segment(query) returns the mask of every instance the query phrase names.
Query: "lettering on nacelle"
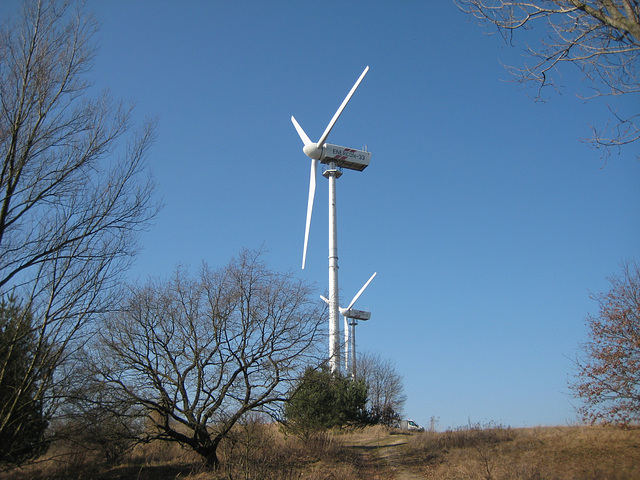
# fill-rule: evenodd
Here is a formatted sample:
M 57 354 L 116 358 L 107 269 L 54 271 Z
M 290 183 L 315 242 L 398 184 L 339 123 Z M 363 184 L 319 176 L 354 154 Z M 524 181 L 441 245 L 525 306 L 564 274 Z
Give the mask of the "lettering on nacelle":
M 362 154 L 362 153 L 355 150 L 347 149 L 340 149 L 332 148 L 332 156 L 339 159 L 344 160 L 350 158 L 358 160 L 362 162 L 366 162 L 366 155 Z

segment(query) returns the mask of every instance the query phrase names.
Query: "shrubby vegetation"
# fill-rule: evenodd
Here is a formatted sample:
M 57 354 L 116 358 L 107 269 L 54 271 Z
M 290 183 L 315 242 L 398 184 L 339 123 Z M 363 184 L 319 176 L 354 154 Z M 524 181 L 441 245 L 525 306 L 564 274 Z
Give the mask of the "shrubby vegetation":
M 394 425 L 401 419 L 401 409 L 406 398 L 403 393 L 402 378 L 397 373 L 391 362 L 382 360 L 379 356 L 365 354 L 359 357 L 357 377 L 353 378 L 337 374 L 332 374 L 326 367 L 316 368 L 308 367 L 294 388 L 285 406 L 285 426 L 290 431 L 306 436 L 311 433 L 334 428 L 359 427 L 376 424 L 390 426 Z
M 337 374 L 333 374 L 326 368 L 315 369 L 309 366 L 296 385 L 285 407 L 285 424 L 287 429 L 298 434 L 308 437 L 310 433 L 337 427 L 354 426 L 363 426 L 372 422 L 366 409 L 367 397 L 367 384 L 362 380 L 356 380 Z
M 44 436 L 48 423 L 43 414 L 43 395 L 38 393 L 46 389 L 45 376 L 38 374 L 38 365 L 44 361 L 39 357 L 38 336 L 33 330 L 33 318 L 29 309 L 20 305 L 16 298 L 10 296 L 0 301 L 0 421 L 0 462 L 20 463 L 43 452 L 47 445 Z M 23 382 L 26 377 L 30 382 Z

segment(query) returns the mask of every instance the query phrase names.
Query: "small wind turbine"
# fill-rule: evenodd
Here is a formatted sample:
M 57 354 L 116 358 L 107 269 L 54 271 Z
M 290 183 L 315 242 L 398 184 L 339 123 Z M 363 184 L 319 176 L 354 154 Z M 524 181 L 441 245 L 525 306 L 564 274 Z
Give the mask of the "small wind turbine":
M 353 298 L 348 307 L 344 308 L 340 307 L 339 310 L 344 317 L 345 335 L 345 372 L 353 378 L 356 376 L 356 351 L 355 328 L 358 320 L 367 321 L 372 317 L 370 312 L 354 309 L 352 307 L 377 274 L 377 272 L 375 272 Z M 323 296 L 319 297 L 329 305 L 329 300 Z
M 308 136 L 292 115 L 291 120 L 297 132 L 304 144 L 303 151 L 311 160 L 310 182 L 303 252 L 302 266 L 303 270 L 305 265 L 311 219 L 316 185 L 317 167 L 318 161 L 329 166 L 322 174 L 329 180 L 329 329 L 329 360 L 331 372 L 340 372 L 341 368 L 339 330 L 338 268 L 336 203 L 336 179 L 342 175 L 340 168 L 344 168 L 361 171 L 369 165 L 371 153 L 326 143 L 329 134 L 348 103 L 369 69 L 368 65 L 351 89 L 331 120 L 317 143 L 312 142 Z

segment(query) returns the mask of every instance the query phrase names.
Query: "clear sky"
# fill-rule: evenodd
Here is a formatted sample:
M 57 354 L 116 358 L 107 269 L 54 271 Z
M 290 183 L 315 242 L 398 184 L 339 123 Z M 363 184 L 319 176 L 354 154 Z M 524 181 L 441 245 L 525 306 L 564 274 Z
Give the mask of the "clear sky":
M 608 289 L 607 277 L 619 271 L 621 261 L 638 257 L 640 180 L 637 145 L 603 163 L 601 154 L 578 140 L 590 135 L 590 124 L 605 125 L 608 111 L 602 99 L 586 103 L 575 95 L 582 79 L 576 69 L 562 70 L 566 88 L 543 103 L 533 103 L 521 85 L 511 82 L 502 64 L 521 64 L 523 42 L 508 48 L 498 35 L 488 36 L 450 1 L 211 1 L 89 0 L 87 4 L 101 22 L 100 49 L 93 74 L 97 88 L 109 88 L 115 97 L 136 102 L 136 116 L 159 118 L 158 137 L 149 158 L 165 207 L 142 239 L 144 249 L 130 275 L 137 278 L 169 275 L 179 263 L 196 269 L 202 261 L 221 267 L 243 248 L 267 248 L 266 262 L 277 271 L 292 270 L 317 286 L 318 296 L 328 290 L 327 181 L 319 175 L 306 270 L 300 271 L 310 164 L 289 118 L 293 113 L 312 139 L 317 140 L 347 92 L 367 64 L 371 69 L 329 137 L 332 143 L 371 150 L 373 160 L 364 172 L 346 171 L 337 183 L 339 276 L 342 304 L 346 304 L 375 270 L 379 273 L 355 307 L 372 311 L 372 320 L 357 326 L 358 349 L 391 359 L 404 380 L 407 416 L 426 426 L 433 415 L 441 429 L 489 420 L 511 426 L 562 425 L 577 420 L 568 384 L 579 343 L 586 339 L 585 315 L 597 312 L 597 305 L 588 295 Z M 638 104 L 639 96 L 613 99 L 612 106 L 623 110 Z M 20 4 L 13 0 L 1 7 L 5 15 Z

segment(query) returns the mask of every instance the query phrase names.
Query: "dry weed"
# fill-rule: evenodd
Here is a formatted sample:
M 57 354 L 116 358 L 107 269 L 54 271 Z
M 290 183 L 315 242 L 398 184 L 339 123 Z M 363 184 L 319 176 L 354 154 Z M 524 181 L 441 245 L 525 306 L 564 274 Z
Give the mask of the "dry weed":
M 399 437 L 381 426 L 347 432 L 325 432 L 302 439 L 284 435 L 274 424 L 256 424 L 239 427 L 221 447 L 222 468 L 217 472 L 206 470 L 195 454 L 173 444 L 158 442 L 137 446 L 120 466 L 108 466 L 79 451 L 74 454 L 59 448 L 35 465 L 0 474 L 2 480 L 114 479 L 127 480 L 174 480 L 181 477 L 196 480 L 326 480 L 330 479 L 355 480 L 374 478 L 394 479 L 393 467 L 400 467 L 428 479 L 529 480 L 640 480 L 640 430 L 621 430 L 609 427 L 555 427 L 520 429 L 500 427 L 463 429 L 445 432 L 426 432 Z M 408 443 L 393 450 L 393 465 L 376 457 L 377 453 L 402 443 L 405 438 Z M 382 446 L 377 449 L 352 448 L 364 445 Z
M 491 428 L 461 430 L 438 433 L 427 432 L 413 436 L 410 444 L 408 461 L 419 462 L 427 478 L 458 478 L 492 480 L 569 480 L 640 479 L 640 430 L 628 431 L 613 428 L 584 427 L 556 427 L 521 429 Z

